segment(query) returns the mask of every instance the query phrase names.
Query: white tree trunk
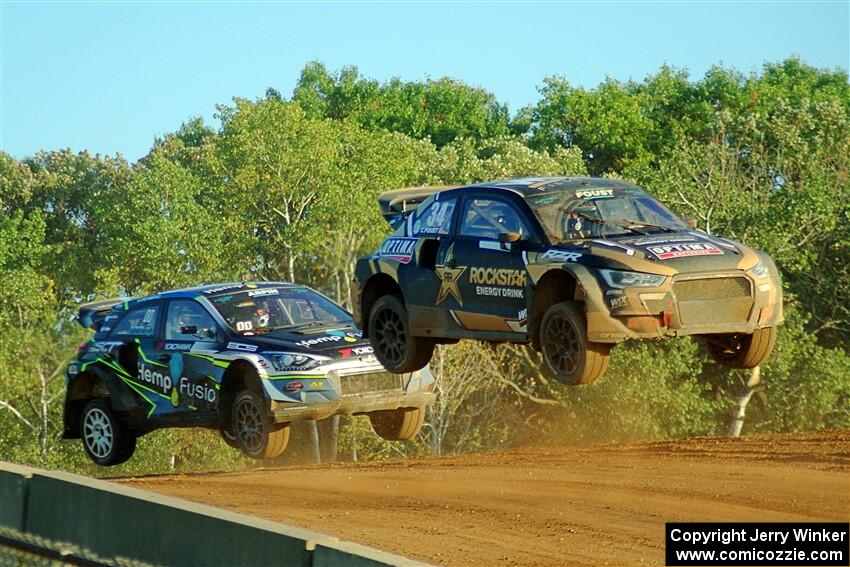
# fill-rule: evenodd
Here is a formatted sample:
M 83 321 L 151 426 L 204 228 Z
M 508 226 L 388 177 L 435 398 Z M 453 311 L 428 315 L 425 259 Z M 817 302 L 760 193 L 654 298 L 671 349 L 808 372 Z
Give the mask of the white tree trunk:
M 760 381 L 760 367 L 756 367 L 752 369 L 750 378 L 745 385 L 746 389 L 741 395 L 737 397 L 735 410 L 732 419 L 729 424 L 728 431 L 729 436 L 737 437 L 741 434 L 745 419 L 746 411 L 748 405 L 754 393 L 758 390 L 758 386 Z

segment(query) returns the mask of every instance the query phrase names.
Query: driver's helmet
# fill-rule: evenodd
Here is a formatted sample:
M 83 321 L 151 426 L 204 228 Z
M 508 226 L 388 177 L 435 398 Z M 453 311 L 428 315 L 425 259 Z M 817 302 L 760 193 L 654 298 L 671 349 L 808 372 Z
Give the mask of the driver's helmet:
M 255 326 L 261 328 L 269 326 L 270 316 L 270 312 L 268 304 L 264 301 L 260 301 L 256 305 L 254 314 Z

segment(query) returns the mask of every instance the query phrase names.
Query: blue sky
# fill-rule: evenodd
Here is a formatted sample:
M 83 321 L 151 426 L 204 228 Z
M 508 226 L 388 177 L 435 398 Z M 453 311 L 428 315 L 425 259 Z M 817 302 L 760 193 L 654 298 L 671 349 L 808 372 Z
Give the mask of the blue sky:
M 257 98 L 270 86 L 289 96 L 306 61 L 321 60 L 332 70 L 355 64 L 365 76 L 385 81 L 395 76 L 410 80 L 448 76 L 488 89 L 514 110 L 538 100 L 537 88 L 546 76 L 560 74 L 578 86 L 592 87 L 609 75 L 619 80 L 641 79 L 665 63 L 690 70 L 692 78 L 699 78 L 712 64 L 721 63 L 747 73 L 759 70 L 765 61 L 779 61 L 795 53 L 816 67 L 847 69 L 850 56 L 850 1 L 831 2 L 477 2 L 473 3 L 381 2 L 364 3 L 198 2 L 0 2 L 0 148 L 19 159 L 42 149 L 86 149 L 94 153 L 121 153 L 132 162 L 145 154 L 156 136 L 173 131 L 190 117 L 200 115 L 214 125 L 215 104 L 229 103 L 233 96 Z

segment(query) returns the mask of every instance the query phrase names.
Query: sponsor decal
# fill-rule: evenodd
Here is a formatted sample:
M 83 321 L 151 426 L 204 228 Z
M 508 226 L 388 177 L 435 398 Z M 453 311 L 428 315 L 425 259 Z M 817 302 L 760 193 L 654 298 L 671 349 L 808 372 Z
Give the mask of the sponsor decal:
M 609 198 L 614 196 L 613 189 L 595 189 L 593 190 L 586 190 L 576 191 L 576 197 L 586 199 L 605 198 Z
M 723 253 L 720 249 L 712 244 L 704 243 L 682 243 L 678 244 L 672 244 L 647 247 L 649 251 L 661 260 L 685 257 L 713 255 L 722 255 Z
M 414 238 L 398 237 L 393 237 L 384 241 L 378 253 L 379 257 L 399 262 L 403 264 L 407 264 L 411 261 L 414 251 L 418 239 Z
M 248 292 L 248 296 L 250 297 L 269 296 L 274 295 L 278 295 L 280 291 L 276 288 L 268 288 L 264 289 L 260 289 Z
M 519 311 L 517 317 L 520 322 L 527 320 L 527 315 L 528 311 L 527 308 L 526 308 Z
M 192 343 L 165 343 L 163 349 L 169 351 L 189 351 L 192 347 Z
M 212 404 L 216 402 L 217 398 L 217 392 L 214 386 L 211 386 L 204 381 L 195 383 L 184 377 L 179 380 L 179 396 L 185 401 L 186 398 Z
M 338 337 L 348 343 L 357 342 L 358 339 L 362 338 L 362 332 L 342 331 L 327 331 L 326 333 L 331 336 Z
M 170 375 L 156 370 L 152 370 L 140 360 L 137 364 L 137 380 L 138 380 L 158 389 L 161 393 L 165 394 L 171 390 L 173 385 L 172 379 Z
M 451 268 L 449 267 L 437 267 L 435 272 L 440 281 L 441 285 L 437 297 L 435 305 L 439 305 L 451 294 L 461 307 L 463 304 L 458 287 L 458 282 L 462 274 L 468 268 L 464 267 Z
M 304 386 L 302 382 L 298 381 L 288 382 L 284 387 L 285 392 L 291 392 L 293 393 L 302 390 Z
M 338 336 L 322 336 L 320 337 L 312 338 L 303 340 L 296 343 L 297 345 L 305 348 L 309 348 L 321 344 L 331 342 L 339 342 L 342 338 Z
M 243 284 L 230 284 L 232 285 L 223 286 L 206 290 L 202 293 L 209 295 L 220 292 L 235 289 L 239 289 L 243 287 Z
M 349 358 L 353 354 L 357 356 L 364 355 L 368 355 L 373 354 L 373 346 L 362 346 L 364 347 L 359 347 L 343 348 L 338 351 L 342 356 L 344 358 Z
M 517 287 L 524 287 L 527 282 L 527 274 L 525 270 L 503 269 L 472 267 L 470 270 L 469 283 L 474 285 L 478 284 Z
M 523 270 L 501 269 L 474 267 L 470 269 L 469 283 L 475 285 L 475 293 L 479 296 L 499 297 L 513 299 L 524 299 L 524 288 L 527 282 L 527 273 Z
M 234 350 L 249 352 L 256 352 L 259 348 L 258 346 L 235 342 L 229 342 L 226 347 L 227 349 Z
M 87 352 L 92 353 L 110 353 L 113 349 L 121 347 L 125 343 L 118 341 L 111 341 L 107 342 L 94 342 L 87 347 Z
M 582 253 L 564 251 L 564 250 L 551 249 L 546 251 L 541 257 L 543 261 L 560 262 L 576 262 L 582 257 Z
M 609 301 L 611 309 L 615 309 L 625 307 L 627 303 L 627 298 L 624 296 L 614 296 Z
M 523 299 L 524 297 L 522 288 L 496 287 L 487 286 L 476 286 L 475 289 L 476 295 L 481 296 L 498 297 L 514 299 Z
M 322 381 L 312 381 L 310 385 L 311 388 L 320 388 L 324 387 L 324 382 Z

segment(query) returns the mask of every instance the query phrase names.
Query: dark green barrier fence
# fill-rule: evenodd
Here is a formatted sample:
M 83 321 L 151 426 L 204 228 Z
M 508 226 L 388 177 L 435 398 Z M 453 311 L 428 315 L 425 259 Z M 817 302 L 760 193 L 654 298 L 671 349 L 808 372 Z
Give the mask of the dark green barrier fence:
M 66 473 L 42 471 L 0 462 L 0 525 L 50 540 L 66 541 L 106 558 L 122 557 L 163 565 L 208 567 L 216 565 L 249 566 L 281 565 L 303 567 L 402 565 L 423 565 L 405 558 L 314 532 L 132 488 Z

